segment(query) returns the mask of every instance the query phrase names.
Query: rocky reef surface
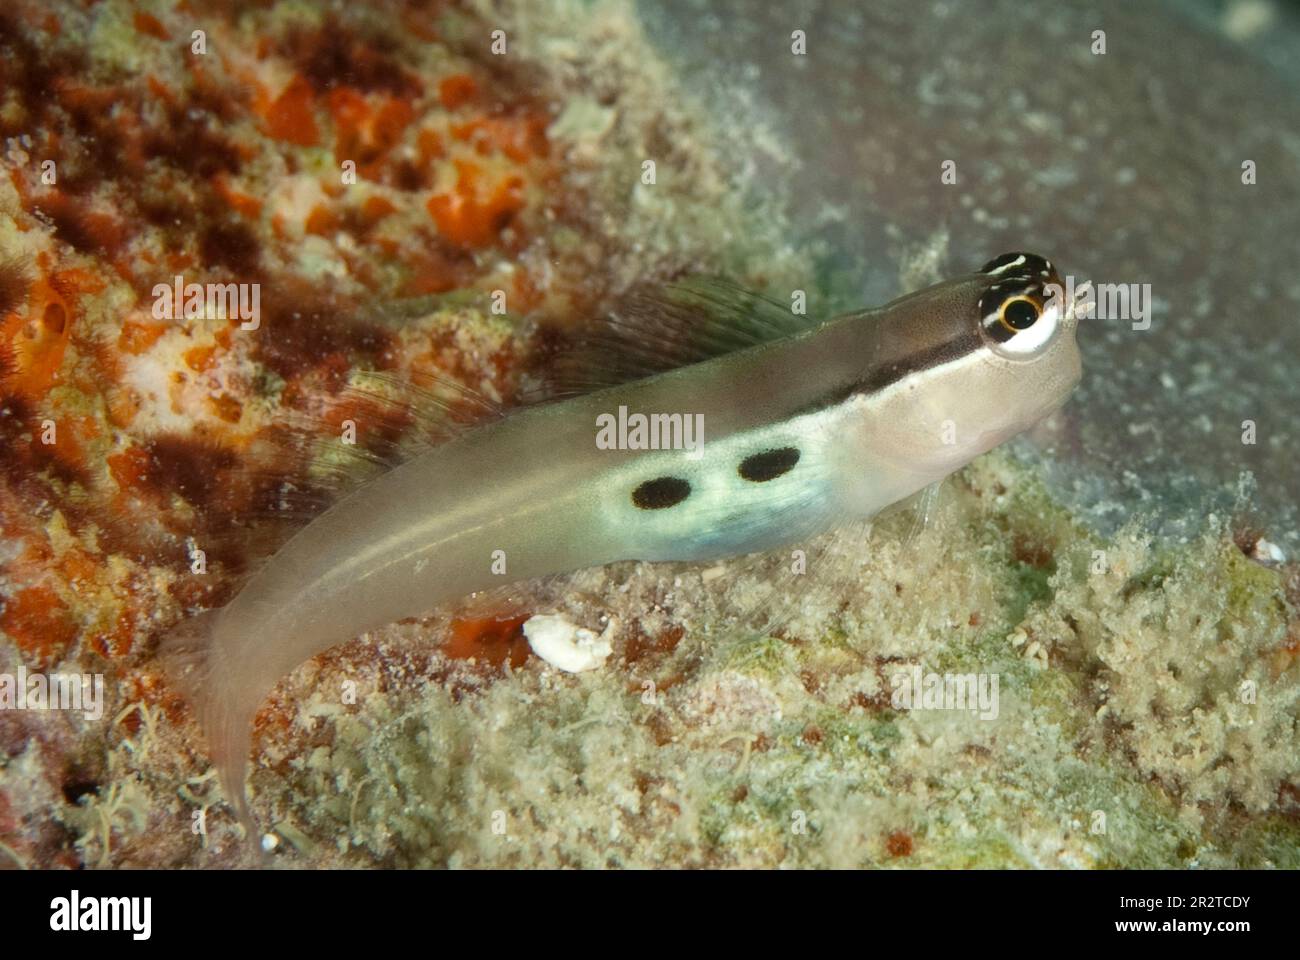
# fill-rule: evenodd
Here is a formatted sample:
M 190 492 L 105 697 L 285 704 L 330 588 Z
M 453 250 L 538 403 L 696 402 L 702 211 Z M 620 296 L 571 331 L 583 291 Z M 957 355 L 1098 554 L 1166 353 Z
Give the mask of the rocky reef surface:
M 1088 378 L 1079 396 L 1023 443 L 991 454 L 950 480 L 925 524 L 904 513 L 815 545 L 814 589 L 786 589 L 761 565 L 621 565 L 579 574 L 534 607 L 603 634 L 614 652 L 599 670 L 563 674 L 532 654 L 518 617 L 399 623 L 307 662 L 279 685 L 257 720 L 251 788 L 269 862 L 290 866 L 1300 866 L 1300 573 L 1293 547 L 1296 375 L 1296 274 L 1279 237 L 1294 234 L 1300 151 L 1294 131 L 1260 118 L 1295 97 L 1269 52 L 1250 49 L 1258 15 L 1289 23 L 1290 7 L 1188 17 L 1161 5 L 1032 18 L 1022 5 L 873 7 L 692 4 L 639 10 L 626 3 L 16 3 L 0 15 L 0 671 L 104 676 L 99 712 L 0 709 L 0 866 L 201 867 L 256 862 L 220 792 L 192 714 L 157 665 L 157 639 L 192 611 L 222 602 L 252 565 L 287 478 L 306 483 L 320 467 L 274 441 L 286 419 L 336 433 L 346 386 L 362 370 L 448 377 L 507 404 L 575 329 L 635 283 L 702 271 L 779 293 L 806 288 L 812 312 L 881 301 L 1012 248 L 1039 249 L 1094 278 L 1150 282 L 1159 295 L 1149 331 L 1111 322 L 1082 335 Z M 159 318 L 157 286 L 183 281 L 258 285 L 257 324 L 206 306 Z M 971 708 L 893 695 L 906 678 L 969 676 L 998 695 Z M 741 615 L 777 593 L 787 613 L 773 630 L 754 630 Z M 1112 44 L 1103 64 L 1089 49 L 1096 16 Z M 1259 191 L 1243 187 L 1240 159 L 1259 160 Z M 809 54 L 791 55 L 791 32 L 809 23 Z M 1242 446 L 1243 419 L 1259 422 L 1260 444 Z M 1277 77 L 1271 101 L 1238 100 Z M 957 184 L 940 185 L 942 160 L 957 162 Z M 1214 82 L 1178 86 L 1193 64 Z

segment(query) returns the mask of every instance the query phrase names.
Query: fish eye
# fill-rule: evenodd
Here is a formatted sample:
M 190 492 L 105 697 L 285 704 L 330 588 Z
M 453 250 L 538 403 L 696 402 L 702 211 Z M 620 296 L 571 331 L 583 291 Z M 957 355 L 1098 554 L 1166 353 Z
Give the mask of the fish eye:
M 1018 332 L 1029 328 L 1038 320 L 1042 313 L 1041 309 L 1035 301 L 1024 295 L 1015 295 L 1005 300 L 1000 307 L 998 317 L 1000 323 L 1013 335 Z
M 1041 279 L 1014 275 L 1000 277 L 983 292 L 977 307 L 982 331 L 994 352 L 1011 359 L 1030 359 L 1042 353 L 1054 340 L 1062 318 L 1061 306 L 1055 298 L 1049 297 Z

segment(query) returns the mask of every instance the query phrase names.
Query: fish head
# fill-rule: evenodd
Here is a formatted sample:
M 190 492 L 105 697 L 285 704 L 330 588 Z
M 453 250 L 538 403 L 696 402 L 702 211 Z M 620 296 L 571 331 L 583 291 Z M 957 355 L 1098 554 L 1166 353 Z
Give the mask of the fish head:
M 1050 260 L 1036 254 L 1019 252 L 1001 255 L 985 264 L 970 283 L 968 314 L 965 322 L 976 325 L 981 342 L 976 361 L 967 367 L 969 394 L 981 401 L 976 404 L 990 432 L 1003 438 L 1023 431 L 1062 406 L 1082 378 L 1082 362 L 1076 339 L 1078 315 L 1088 288 L 1075 289 L 1073 282 L 1066 284 Z
M 892 460 L 899 471 L 910 471 L 910 485 L 917 486 L 945 476 L 979 455 L 1035 425 L 1063 405 L 1080 380 L 1083 368 L 1076 340 L 1077 310 L 1072 284 L 1066 285 L 1050 261 L 1031 253 L 1009 253 L 992 260 L 980 270 L 914 293 L 885 308 L 876 343 L 887 361 L 876 365 L 881 386 L 868 403 L 875 412 L 866 441 Z

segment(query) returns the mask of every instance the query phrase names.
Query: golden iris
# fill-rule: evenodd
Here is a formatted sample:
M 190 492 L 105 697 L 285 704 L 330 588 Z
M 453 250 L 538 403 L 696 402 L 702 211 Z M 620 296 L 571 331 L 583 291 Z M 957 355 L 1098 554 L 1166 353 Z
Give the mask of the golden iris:
M 1009 298 L 1003 302 L 999 310 L 999 321 L 1009 332 L 1014 333 L 1029 328 L 1041 317 L 1041 307 L 1032 299 L 1024 295 L 1018 295 Z

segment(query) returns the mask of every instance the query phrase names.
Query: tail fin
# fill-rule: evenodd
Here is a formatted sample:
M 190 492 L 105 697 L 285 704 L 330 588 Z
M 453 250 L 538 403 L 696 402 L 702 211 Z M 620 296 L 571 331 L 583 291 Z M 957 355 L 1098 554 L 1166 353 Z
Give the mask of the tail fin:
M 163 641 L 159 654 L 166 673 L 178 686 L 194 708 L 208 744 L 211 761 L 217 769 L 222 789 L 250 840 L 256 842 L 259 834 L 247 802 L 245 792 L 252 723 L 258 702 L 249 702 L 247 691 L 241 690 L 235 673 L 223 663 L 223 648 L 216 642 L 224 608 L 202 612 L 180 623 Z

